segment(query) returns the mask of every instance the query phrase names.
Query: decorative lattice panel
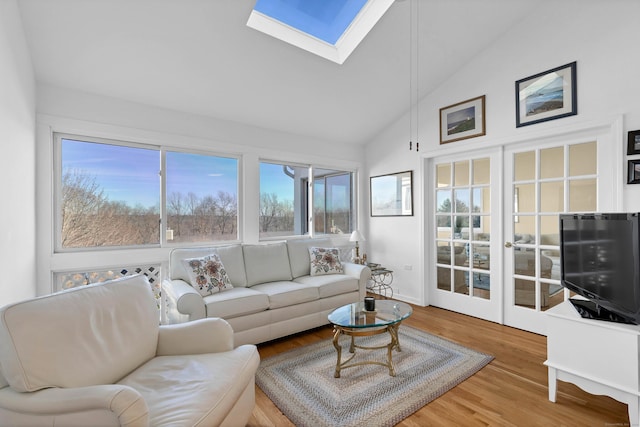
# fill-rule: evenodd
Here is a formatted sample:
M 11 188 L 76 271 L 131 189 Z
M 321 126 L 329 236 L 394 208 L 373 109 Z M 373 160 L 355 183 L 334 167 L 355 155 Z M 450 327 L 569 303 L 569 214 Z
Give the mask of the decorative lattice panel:
M 138 274 L 144 274 L 148 278 L 157 301 L 158 307 L 160 309 L 161 294 L 160 265 L 150 265 L 152 266 L 132 267 L 123 267 L 116 269 L 88 271 L 89 272 L 59 272 L 54 274 L 54 281 L 56 284 L 54 291 L 59 291 L 85 285 L 102 282 L 126 276 Z

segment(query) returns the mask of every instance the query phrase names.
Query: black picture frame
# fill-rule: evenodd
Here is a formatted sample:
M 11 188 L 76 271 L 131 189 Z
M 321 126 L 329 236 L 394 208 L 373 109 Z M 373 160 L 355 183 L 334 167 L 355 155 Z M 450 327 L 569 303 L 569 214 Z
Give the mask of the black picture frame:
M 640 158 L 635 160 L 628 160 L 628 177 L 627 184 L 640 184 Z
M 628 131 L 628 140 L 627 155 L 631 155 L 640 154 L 640 130 L 633 131 Z
M 577 63 L 574 62 L 539 73 L 515 82 L 516 110 L 516 128 L 570 116 L 577 114 L 577 85 L 576 81 Z
M 413 216 L 412 179 L 412 171 L 400 172 L 370 177 L 370 211 L 372 217 L 395 216 Z

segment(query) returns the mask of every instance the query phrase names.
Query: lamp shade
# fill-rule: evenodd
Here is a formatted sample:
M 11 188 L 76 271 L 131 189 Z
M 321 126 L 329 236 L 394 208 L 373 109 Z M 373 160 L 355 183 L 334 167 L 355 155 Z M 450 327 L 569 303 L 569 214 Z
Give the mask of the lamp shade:
M 354 230 L 351 235 L 349 241 L 364 241 L 366 240 L 363 235 L 358 231 L 360 230 Z

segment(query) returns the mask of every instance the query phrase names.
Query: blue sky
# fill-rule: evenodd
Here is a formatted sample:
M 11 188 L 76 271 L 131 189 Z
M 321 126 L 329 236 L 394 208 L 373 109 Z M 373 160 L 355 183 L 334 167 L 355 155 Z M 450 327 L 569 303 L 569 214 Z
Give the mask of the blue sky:
M 257 0 L 254 10 L 302 31 L 333 45 L 335 44 L 357 15 L 368 0 Z
M 81 171 L 95 178 L 96 182 L 110 201 L 122 201 L 131 206 L 141 205 L 145 207 L 159 206 L 160 198 L 160 152 L 156 150 L 95 143 L 88 143 L 62 139 L 62 163 L 63 173 L 72 170 Z M 189 192 L 193 192 L 200 198 L 209 195 L 216 196 L 219 190 L 237 195 L 237 175 L 238 159 L 174 152 L 167 152 L 167 193 L 180 192 L 185 195 Z

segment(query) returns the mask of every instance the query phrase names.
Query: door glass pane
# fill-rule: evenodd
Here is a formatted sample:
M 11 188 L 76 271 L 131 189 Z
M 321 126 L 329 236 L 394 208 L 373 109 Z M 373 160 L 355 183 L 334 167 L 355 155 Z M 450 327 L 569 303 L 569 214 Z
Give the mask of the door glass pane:
M 473 160 L 473 185 L 490 184 L 490 159 L 487 158 L 483 159 L 479 159 Z
M 536 271 L 535 267 L 536 259 L 535 255 L 536 255 L 535 249 L 527 248 L 515 248 L 514 252 L 514 273 L 519 275 L 534 276 L 536 275 Z
M 451 269 L 442 267 L 437 267 L 437 288 L 442 290 L 449 291 L 451 290 Z
M 473 260 L 473 267 L 477 269 L 488 270 L 490 269 L 490 245 L 473 244 L 471 248 L 471 257 Z
M 555 182 L 543 182 L 540 186 L 540 212 L 564 212 L 564 185 L 563 181 L 557 181 Z
M 436 180 L 438 188 L 443 187 L 447 187 L 451 185 L 451 166 L 448 162 L 447 164 L 441 164 L 437 165 L 436 170 Z
M 490 187 L 482 187 L 473 189 L 473 212 L 481 213 L 489 209 L 490 205 Z
M 470 206 L 470 193 L 469 189 L 456 189 L 454 191 L 455 201 L 456 199 L 455 208 L 455 212 L 469 212 Z
M 452 212 L 451 197 L 451 190 L 438 190 L 436 193 L 437 207 L 437 211 L 442 213 L 447 212 Z
M 456 162 L 454 165 L 454 174 L 455 172 L 454 185 L 457 186 L 464 186 L 469 185 L 470 181 L 469 180 L 469 161 L 464 161 L 460 162 Z
M 472 216 L 471 218 L 473 226 L 473 231 L 472 240 L 479 240 L 490 241 L 490 217 L 484 215 L 482 216 Z
M 464 294 L 469 295 L 469 272 L 457 269 L 454 272 L 454 293 Z
M 518 206 L 516 208 L 516 212 L 536 212 L 535 197 L 535 184 L 517 184 L 515 187 L 515 192 L 518 196 L 517 198 L 518 202 Z
M 519 279 L 515 279 L 515 305 L 520 306 L 531 308 L 535 308 L 535 281 Z
M 517 223 L 514 220 L 514 235 L 513 239 L 516 244 L 520 243 L 533 244 L 535 243 L 535 216 L 531 215 L 519 215 Z
M 454 235 L 454 239 L 469 239 L 469 216 L 454 216 L 454 229 L 453 231 Z
M 514 181 L 522 181 L 531 180 L 535 179 L 535 151 L 528 151 L 530 152 L 516 153 L 514 156 Z
M 490 299 L 490 278 L 489 274 L 483 273 L 473 273 L 473 295 L 480 298 L 485 299 Z
M 597 210 L 597 183 L 596 179 L 583 179 L 581 180 L 573 180 L 569 181 L 569 212 L 592 212 Z
M 592 175 L 596 174 L 597 168 L 597 144 L 594 142 L 572 145 L 569 148 L 569 176 Z
M 540 150 L 540 179 L 564 177 L 564 146 Z

